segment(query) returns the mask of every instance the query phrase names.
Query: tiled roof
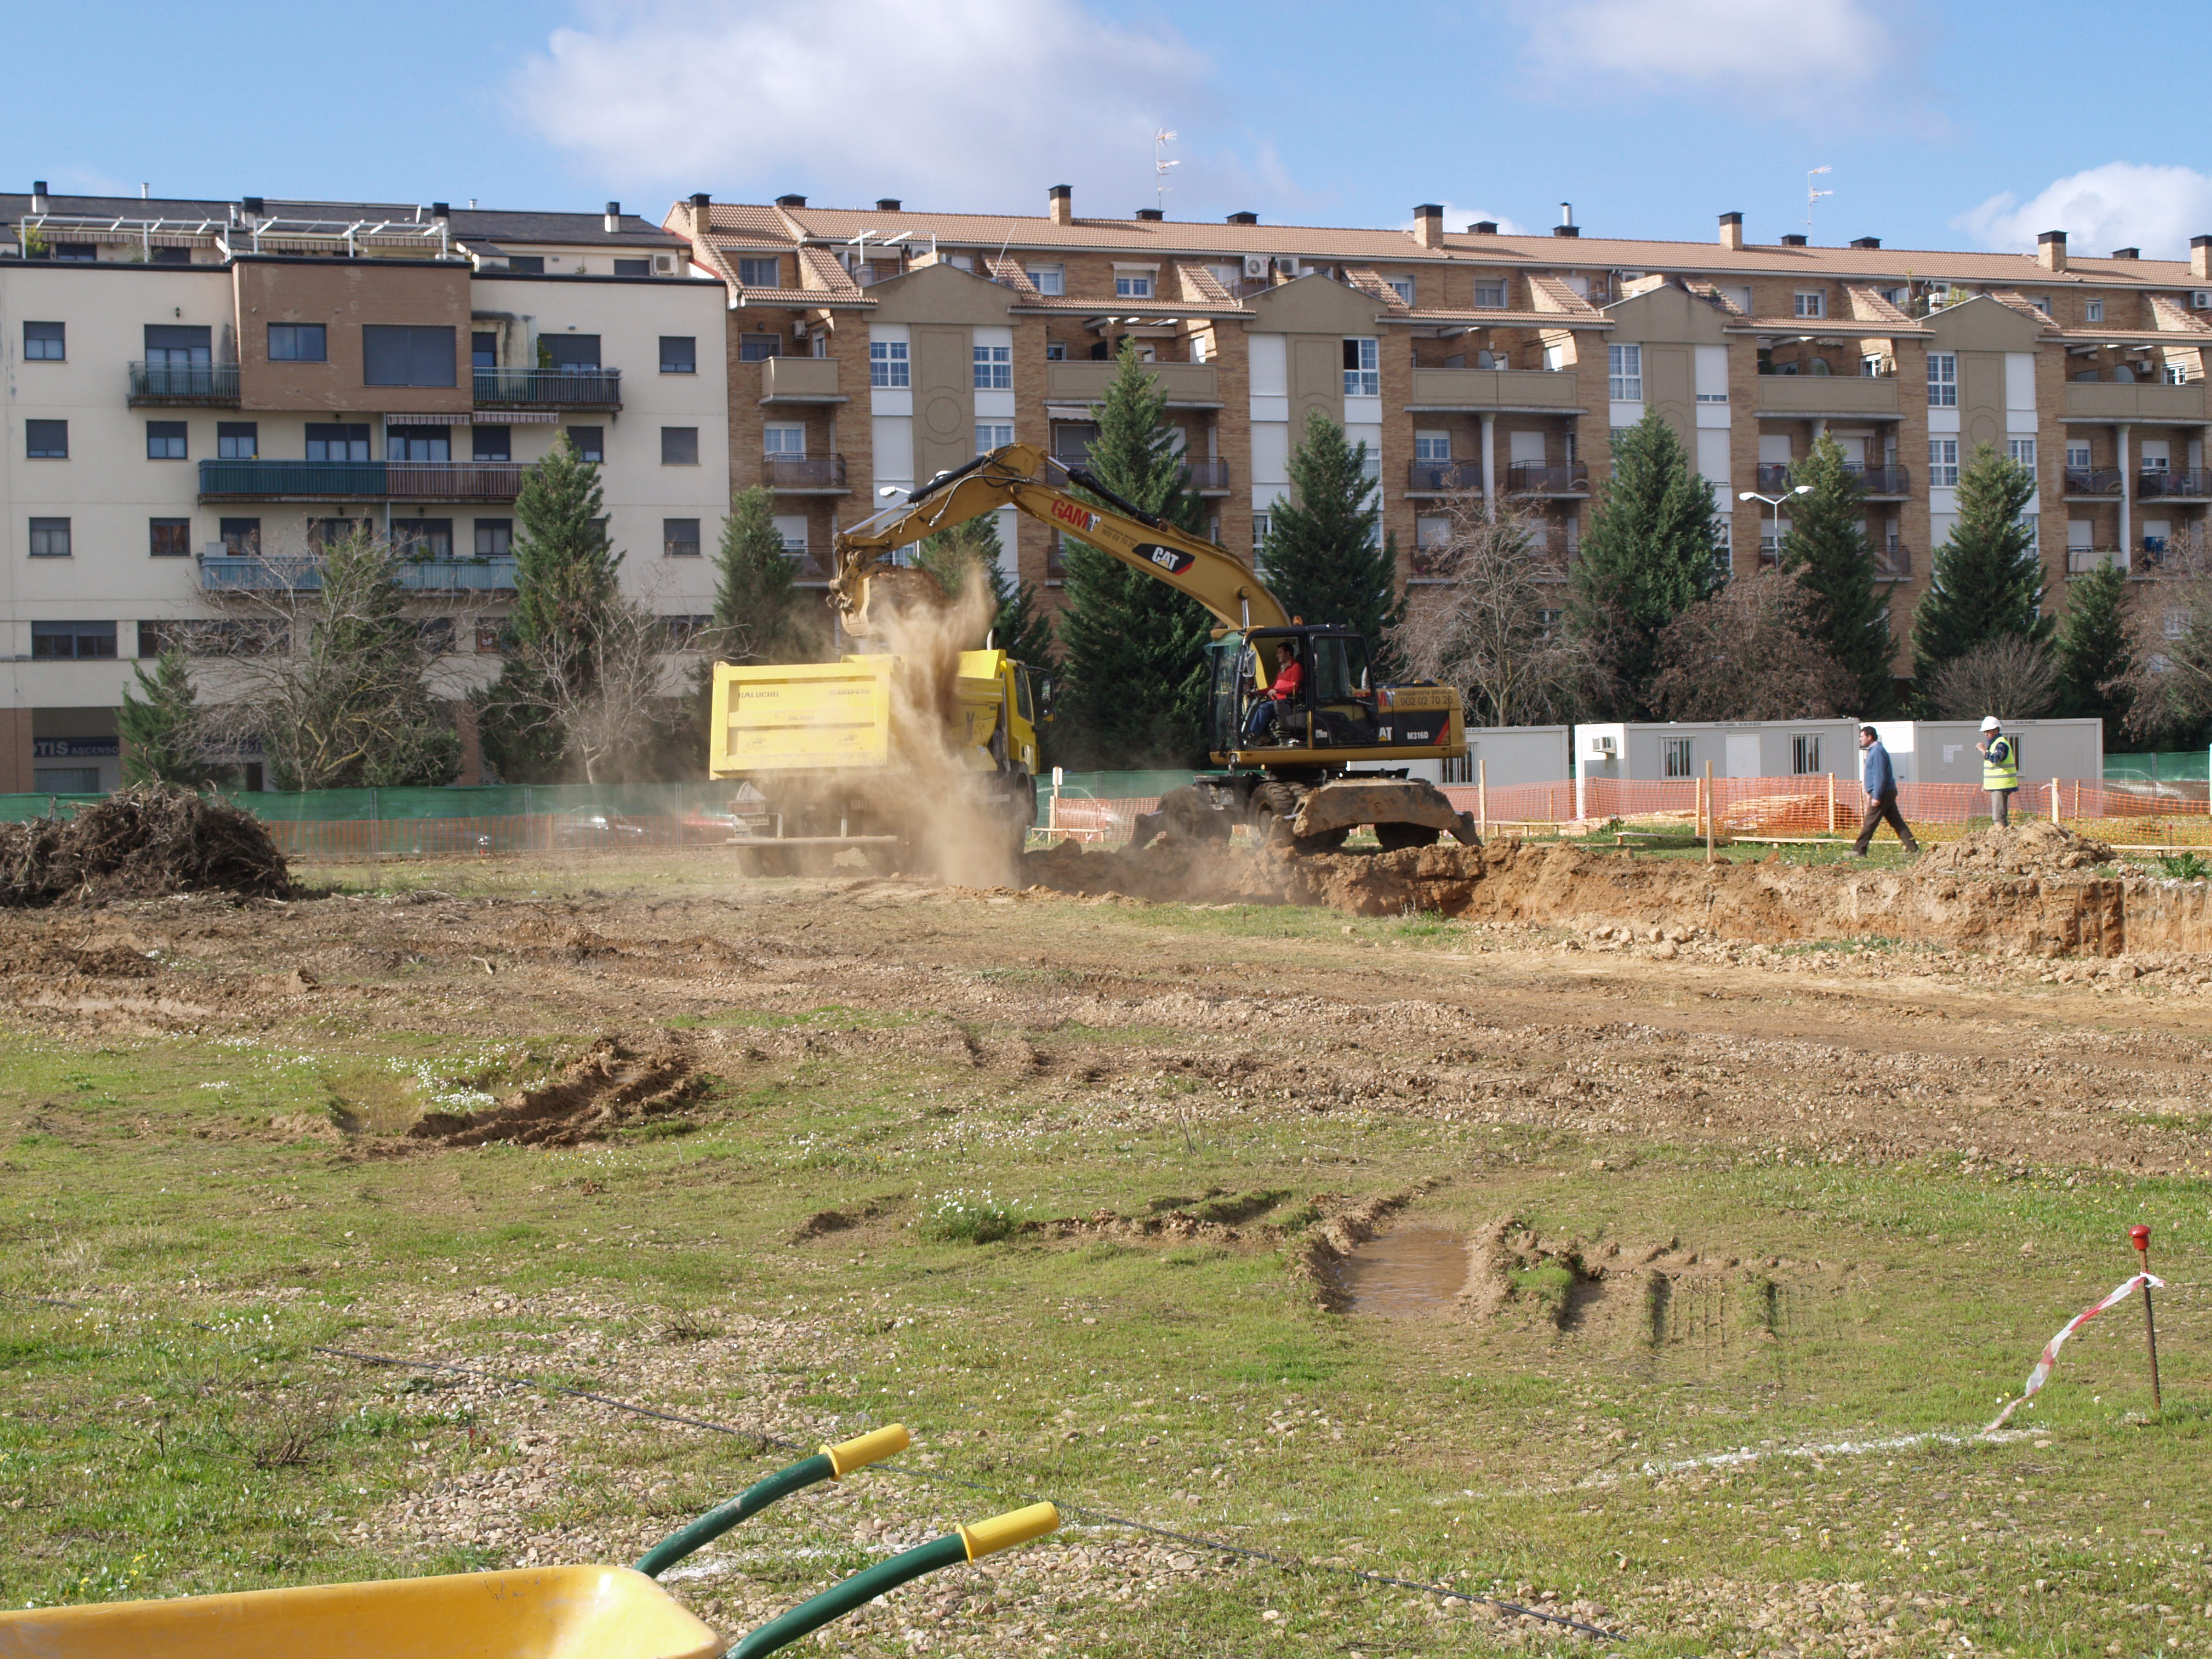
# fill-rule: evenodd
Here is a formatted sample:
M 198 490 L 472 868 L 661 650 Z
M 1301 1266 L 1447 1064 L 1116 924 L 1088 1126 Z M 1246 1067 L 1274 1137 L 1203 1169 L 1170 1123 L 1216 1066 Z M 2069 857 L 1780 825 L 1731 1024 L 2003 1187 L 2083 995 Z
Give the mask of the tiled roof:
M 1846 293 L 1855 321 L 1885 324 L 1919 332 L 1919 327 L 1906 314 L 1877 291 L 1869 287 L 1853 284 L 1846 286 Z
M 2051 326 L 2052 319 L 2049 313 L 2021 294 L 2009 290 L 1996 290 L 1989 297 L 2045 327 Z
M 1528 280 L 1535 311 L 1553 315 L 1559 313 L 1595 317 L 1599 313 L 1585 297 L 1559 278 L 1546 276 L 1533 276 Z
M 1239 302 L 1203 264 L 1178 262 L 1175 268 L 1186 297 L 1198 303 L 1218 308 L 1225 308 L 1238 306 Z
M 2156 326 L 2160 330 L 2197 334 L 2212 333 L 2212 325 L 2209 325 L 2200 314 L 2179 304 L 2166 295 L 2154 295 L 2149 297 Z
M 798 250 L 803 288 L 842 297 L 859 297 L 860 287 L 836 258 L 823 250 L 803 246 Z
M 740 288 L 738 291 L 740 306 L 789 308 L 874 309 L 879 302 L 856 291 L 851 294 L 835 294 L 812 289 Z
M 1417 307 L 1390 317 L 1387 320 L 1470 327 L 1487 326 L 1546 329 L 1612 328 L 1614 321 L 1591 307 L 1577 313 L 1552 312 L 1486 309 L 1482 310 Z

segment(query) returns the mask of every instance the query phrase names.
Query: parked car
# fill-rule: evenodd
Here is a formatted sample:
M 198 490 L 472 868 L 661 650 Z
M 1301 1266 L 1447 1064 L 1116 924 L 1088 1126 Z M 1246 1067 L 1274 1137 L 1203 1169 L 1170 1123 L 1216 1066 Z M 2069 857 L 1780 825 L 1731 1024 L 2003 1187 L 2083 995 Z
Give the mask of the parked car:
M 582 806 L 556 814 L 553 818 L 553 842 L 556 847 L 575 848 L 605 848 L 640 846 L 647 836 L 644 826 L 609 809 L 597 806 Z

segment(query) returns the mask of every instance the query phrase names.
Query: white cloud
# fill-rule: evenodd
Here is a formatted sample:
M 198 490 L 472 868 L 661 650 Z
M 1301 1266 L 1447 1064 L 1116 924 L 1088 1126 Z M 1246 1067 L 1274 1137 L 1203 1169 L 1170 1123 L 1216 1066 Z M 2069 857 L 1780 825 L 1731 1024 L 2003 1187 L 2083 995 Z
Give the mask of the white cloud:
M 557 29 L 509 88 L 511 106 L 538 134 L 609 179 L 758 198 L 787 190 L 811 191 L 843 205 L 895 194 L 921 206 L 1042 211 L 1048 184 L 1075 185 L 1077 210 L 1123 215 L 1152 198 L 1152 133 L 1208 106 L 1206 60 L 1170 33 L 1101 22 L 1075 0 L 816 0 L 804 7 L 738 0 L 659 0 L 644 6 L 594 0 L 577 27 Z
M 1553 88 L 1589 96 L 1593 79 L 1604 78 L 1647 92 L 1678 94 L 1723 88 L 1731 101 L 1814 122 L 1876 104 L 1892 105 L 1917 97 L 1916 34 L 1895 21 L 1897 0 L 1532 0 L 1515 9 L 1528 34 L 1526 54 L 1532 70 Z
M 1496 222 L 1500 234 L 1521 235 L 1528 234 L 1528 229 L 1508 216 L 1484 209 L 1469 209 L 1446 203 L 1443 206 L 1443 225 L 1448 234 L 1462 234 L 1470 224 L 1486 220 Z M 1409 216 L 1398 228 L 1409 232 L 1418 230 L 1418 224 Z
M 1952 221 L 1952 225 L 1992 248 L 2032 250 L 2041 231 L 2064 230 L 2075 251 L 2101 254 L 2117 246 L 2137 246 L 2153 258 L 2180 258 L 2192 235 L 2212 232 L 2212 177 L 2187 167 L 2114 161 L 2057 179 L 2024 204 L 2010 192 L 1996 195 Z

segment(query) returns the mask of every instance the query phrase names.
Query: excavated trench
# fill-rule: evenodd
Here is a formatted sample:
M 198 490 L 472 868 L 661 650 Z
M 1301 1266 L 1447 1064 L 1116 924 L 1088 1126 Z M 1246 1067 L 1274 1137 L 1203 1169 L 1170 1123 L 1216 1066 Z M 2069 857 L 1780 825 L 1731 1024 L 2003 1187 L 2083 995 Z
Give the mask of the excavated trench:
M 1708 864 L 1558 845 L 1440 846 L 1387 854 L 1297 855 L 1186 845 L 1087 852 L 1066 845 L 1024 860 L 1028 880 L 1058 891 L 1182 902 L 1311 904 L 1369 917 L 1425 912 L 1481 922 L 1624 929 L 1656 941 L 1687 938 L 1762 944 L 1873 938 L 2008 955 L 2059 957 L 2212 951 L 2212 883 L 2155 880 L 2120 871 L 2108 848 L 2045 824 L 1970 836 L 1903 867 L 1804 866 L 1747 859 Z

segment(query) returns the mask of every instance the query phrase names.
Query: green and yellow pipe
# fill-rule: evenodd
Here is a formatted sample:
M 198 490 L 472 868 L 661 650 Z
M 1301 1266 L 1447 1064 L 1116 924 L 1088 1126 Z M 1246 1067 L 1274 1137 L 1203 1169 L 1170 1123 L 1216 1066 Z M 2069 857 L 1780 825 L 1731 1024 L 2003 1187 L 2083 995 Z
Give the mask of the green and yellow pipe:
M 835 1445 L 823 1445 L 816 1455 L 794 1462 L 762 1480 L 733 1499 L 705 1514 L 655 1545 L 635 1565 L 635 1571 L 653 1578 L 749 1517 L 787 1495 L 823 1480 L 838 1478 L 905 1450 L 911 1441 L 905 1425 L 895 1424 Z

